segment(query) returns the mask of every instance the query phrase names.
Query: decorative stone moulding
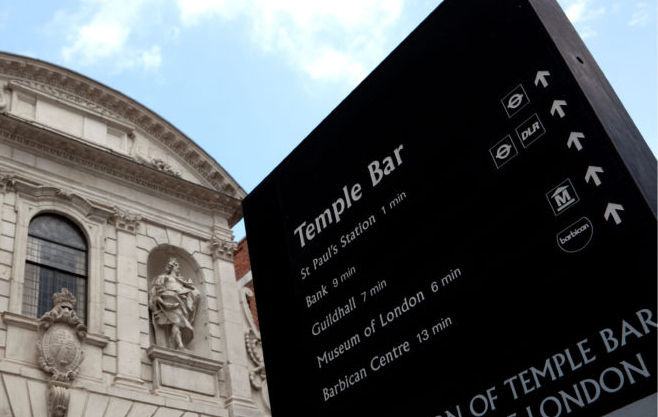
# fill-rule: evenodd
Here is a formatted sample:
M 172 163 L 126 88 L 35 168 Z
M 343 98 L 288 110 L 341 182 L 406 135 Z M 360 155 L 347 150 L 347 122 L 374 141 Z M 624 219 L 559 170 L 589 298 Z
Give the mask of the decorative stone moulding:
M 86 337 L 86 327 L 77 316 L 73 308 L 77 299 L 64 287 L 60 292 L 53 295 L 54 308 L 45 314 L 39 319 L 37 348 L 39 356 L 38 361 L 42 370 L 50 375 L 48 399 L 48 406 L 50 417 L 65 417 L 68 411 L 69 397 L 69 389 L 79 370 L 84 357 L 81 345 Z
M 240 200 L 247 193 L 239 193 L 235 196 L 178 178 L 130 158 L 101 150 L 61 134 L 29 125 L 9 116 L 0 115 L 3 119 L 0 125 L 0 140 L 12 141 L 13 145 L 44 156 L 61 160 L 68 164 L 73 164 L 81 169 L 90 171 L 95 175 L 107 175 L 127 181 L 151 192 L 159 193 L 214 212 L 228 220 L 229 225 L 234 225 L 242 216 Z
M 145 351 L 153 364 L 153 385 L 154 391 L 187 399 L 198 398 L 213 402 L 219 401 L 218 371 L 224 366 L 222 362 L 195 355 L 187 351 L 172 349 L 154 345 Z
M 214 189 L 236 199 L 242 199 L 246 194 L 236 182 L 201 148 L 177 129 L 159 116 L 131 99 L 99 83 L 78 74 L 51 64 L 5 53 L 0 53 L 0 74 L 10 78 L 9 87 L 34 91 L 112 119 L 123 124 L 130 124 L 159 141 L 181 160 L 190 165 Z M 0 113 L 2 110 L 2 96 L 0 96 Z
M 233 256 L 237 248 L 238 244 L 235 242 L 216 235 L 211 236 L 209 245 L 212 252 L 213 257 L 225 260 L 231 262 L 233 261 Z
M 12 188 L 12 187 L 14 180 L 14 176 L 12 173 L 0 171 L 0 193 L 5 193 Z
M 178 171 L 172 168 L 172 166 L 163 160 L 159 158 L 150 158 L 143 155 L 141 151 L 138 147 L 133 147 L 131 153 L 131 157 L 135 159 L 138 162 L 178 178 L 182 178 L 182 174 Z
M 245 333 L 245 343 L 250 359 L 257 366 L 249 371 L 250 380 L 253 387 L 258 390 L 262 389 L 264 384 L 266 383 L 266 375 L 263 357 L 262 344 L 260 336 L 251 329 Z
M 25 177 L 14 174 L 5 174 L 5 180 L 1 179 L 4 174 L 0 173 L 0 192 L 2 192 L 2 184 L 13 189 L 24 197 L 33 200 L 37 200 L 45 198 L 53 198 L 65 200 L 73 206 L 83 212 L 87 217 L 98 219 L 105 221 L 112 213 L 109 207 L 81 196 L 70 190 L 41 184 Z
M 240 289 L 242 296 L 240 300 L 243 307 L 243 311 L 249 324 L 249 329 L 245 334 L 245 343 L 248 354 L 255 367 L 249 369 L 249 376 L 252 388 L 260 392 L 263 402 L 268 409 L 270 408 L 269 393 L 267 382 L 262 345 L 261 336 L 259 331 L 255 324 L 249 305 L 249 298 L 254 296 L 253 291 L 246 287 Z
M 114 206 L 113 213 L 108 221 L 112 224 L 118 229 L 126 231 L 135 234 L 137 230 L 139 224 L 142 219 L 142 216 L 137 214 L 131 213 L 116 206 Z

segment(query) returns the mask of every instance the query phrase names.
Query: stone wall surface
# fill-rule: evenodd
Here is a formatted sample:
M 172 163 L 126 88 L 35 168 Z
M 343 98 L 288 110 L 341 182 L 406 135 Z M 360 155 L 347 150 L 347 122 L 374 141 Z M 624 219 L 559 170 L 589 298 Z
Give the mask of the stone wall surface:
M 32 217 L 45 212 L 60 214 L 74 222 L 84 234 L 88 244 L 87 297 L 87 337 L 82 346 L 84 361 L 70 388 L 69 417 L 112 416 L 144 417 L 239 416 L 257 417 L 270 415 L 260 388 L 255 388 L 251 372 L 258 366 L 248 352 L 244 337 L 253 327 L 242 306 L 242 294 L 237 284 L 232 255 L 236 247 L 230 227 L 239 219 L 242 190 L 211 158 L 173 127 L 133 101 L 104 86 L 49 64 L 0 53 L 0 91 L 8 105 L 0 114 L 0 416 L 48 416 L 48 375 L 41 370 L 37 359 L 38 318 L 23 314 L 24 281 L 28 228 Z M 163 343 L 163 327 L 153 322 L 148 295 L 155 277 L 163 273 L 168 258 L 178 258 L 184 278 L 189 278 L 201 296 L 193 323 L 194 337 L 182 351 Z

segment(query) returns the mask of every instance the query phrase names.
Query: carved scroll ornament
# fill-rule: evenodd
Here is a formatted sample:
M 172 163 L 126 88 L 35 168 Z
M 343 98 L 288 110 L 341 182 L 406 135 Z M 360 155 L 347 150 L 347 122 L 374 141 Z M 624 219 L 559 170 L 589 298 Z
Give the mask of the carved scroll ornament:
M 262 346 L 261 336 L 259 331 L 255 324 L 249 305 L 249 298 L 253 297 L 254 293 L 247 286 L 240 289 L 242 295 L 241 302 L 245 316 L 249 324 L 249 328 L 245 335 L 245 344 L 249 357 L 256 367 L 249 369 L 249 378 L 252 386 L 255 390 L 260 391 L 261 397 L 268 410 L 270 408 L 269 395 Z

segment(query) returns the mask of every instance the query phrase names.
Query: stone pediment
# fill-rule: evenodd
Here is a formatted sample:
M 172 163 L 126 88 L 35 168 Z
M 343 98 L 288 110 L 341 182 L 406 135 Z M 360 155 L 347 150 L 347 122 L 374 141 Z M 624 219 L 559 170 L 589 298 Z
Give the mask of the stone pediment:
M 87 143 L 97 150 L 120 155 L 138 165 L 144 166 L 170 176 L 214 190 L 234 199 L 241 200 L 246 194 L 233 178 L 208 154 L 193 141 L 165 120 L 147 108 L 117 91 L 72 71 L 41 61 L 6 53 L 0 53 L 0 112 L 15 119 L 28 121 L 32 125 L 41 127 Z

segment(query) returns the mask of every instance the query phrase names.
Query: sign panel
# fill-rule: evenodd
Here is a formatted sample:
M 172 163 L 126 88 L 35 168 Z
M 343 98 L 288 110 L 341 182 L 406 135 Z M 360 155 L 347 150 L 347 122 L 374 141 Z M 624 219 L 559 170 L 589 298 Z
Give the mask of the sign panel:
M 625 413 L 655 412 L 656 372 L 656 272 L 655 160 L 557 4 L 547 0 L 446 0 L 243 202 L 265 354 L 273 415 L 468 417 L 602 416 L 628 406 Z

